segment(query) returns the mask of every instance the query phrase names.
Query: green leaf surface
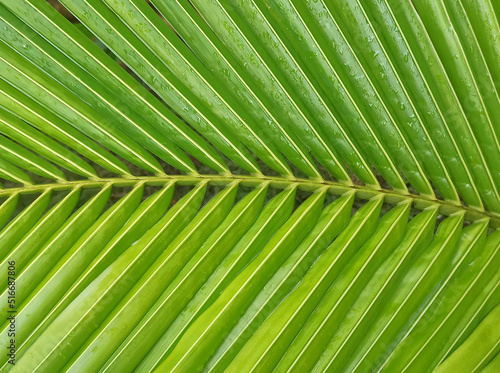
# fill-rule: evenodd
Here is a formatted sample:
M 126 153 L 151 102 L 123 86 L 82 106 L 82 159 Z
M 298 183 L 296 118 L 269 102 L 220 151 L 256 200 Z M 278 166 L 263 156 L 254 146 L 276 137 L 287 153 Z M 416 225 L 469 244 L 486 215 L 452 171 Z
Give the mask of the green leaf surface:
M 500 7 L 497 0 L 439 0 L 0 0 L 0 271 L 6 280 L 0 287 L 0 371 L 25 373 L 246 372 L 498 372 L 500 362 L 498 319 L 500 299 Z

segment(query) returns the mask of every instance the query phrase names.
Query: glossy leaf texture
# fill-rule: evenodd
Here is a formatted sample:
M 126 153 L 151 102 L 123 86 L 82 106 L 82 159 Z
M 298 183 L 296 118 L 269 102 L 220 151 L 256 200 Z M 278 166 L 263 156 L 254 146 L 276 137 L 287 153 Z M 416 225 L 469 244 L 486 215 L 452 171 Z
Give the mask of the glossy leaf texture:
M 500 132 L 497 119 L 500 114 L 498 48 L 500 29 L 494 5 L 488 0 L 479 6 L 467 0 L 454 3 L 395 0 L 322 0 L 180 1 L 153 0 L 150 5 L 141 0 L 61 0 L 62 6 L 91 33 L 83 33 L 43 0 L 6 1 L 1 1 L 0 34 L 2 54 L 0 112 L 3 154 L 0 167 L 1 177 L 22 184 L 34 183 L 29 173 L 64 182 L 66 176 L 47 160 L 79 175 L 96 178 L 93 163 L 117 175 L 130 176 L 129 162 L 150 174 L 163 175 L 165 165 L 194 176 L 207 166 L 224 176 L 233 172 L 226 164 L 230 160 L 243 172 L 259 178 L 272 170 L 287 180 L 301 174 L 313 180 L 331 180 L 347 187 L 360 182 L 368 189 L 386 188 L 403 195 L 410 193 L 424 200 L 444 200 L 449 207 L 465 205 L 496 217 L 500 212 L 499 176 Z M 68 145 L 85 159 L 58 148 L 57 141 Z M 36 155 L 11 143 L 9 138 L 31 148 Z M 94 35 L 105 49 L 92 42 Z
M 124 192 L 120 200 L 110 204 L 111 184 L 93 193 L 84 204 L 79 187 L 57 198 L 62 192 L 44 193 L 1 230 L 1 235 L 24 220 L 24 229 L 9 237 L 12 249 L 5 252 L 3 266 L 15 259 L 16 365 L 9 364 L 7 355 L 1 357 L 2 370 L 10 372 L 246 372 L 431 371 L 436 368 L 441 371 L 466 364 L 478 369 L 494 363 L 498 350 L 498 303 L 500 287 L 500 234 L 488 232 L 487 218 L 464 227 L 464 213 L 454 213 L 437 224 L 438 206 L 429 207 L 410 218 L 411 199 L 389 207 L 379 195 L 356 208 L 354 191 L 334 199 L 325 187 L 307 195 L 290 187 L 273 196 L 267 183 L 249 189 L 234 182 L 209 198 L 213 188 L 203 181 L 172 202 L 177 183 L 171 182 L 144 197 L 144 183 Z M 9 288 L 5 285 L 0 296 L 3 313 L 9 313 Z M 2 335 L 9 331 L 10 321 L 2 322 Z M 10 339 L 2 339 L 2 348 L 8 349 Z M 295 207 L 298 195 L 306 199 Z
M 188 372 L 497 372 L 500 367 L 500 4 L 491 0 L 0 0 L 0 274 L 8 279 L 0 285 L 0 370 L 7 372 Z

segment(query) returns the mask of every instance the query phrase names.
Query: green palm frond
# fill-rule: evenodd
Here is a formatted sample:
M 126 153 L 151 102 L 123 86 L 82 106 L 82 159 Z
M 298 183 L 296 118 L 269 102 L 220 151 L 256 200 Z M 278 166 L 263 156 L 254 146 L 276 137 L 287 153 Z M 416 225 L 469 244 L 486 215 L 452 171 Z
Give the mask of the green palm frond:
M 47 372 L 177 372 L 389 372 L 498 372 L 500 365 L 500 4 L 492 0 L 103 0 L 0 0 L 0 271 L 6 280 L 0 289 L 1 329 L 0 371 L 16 373 Z

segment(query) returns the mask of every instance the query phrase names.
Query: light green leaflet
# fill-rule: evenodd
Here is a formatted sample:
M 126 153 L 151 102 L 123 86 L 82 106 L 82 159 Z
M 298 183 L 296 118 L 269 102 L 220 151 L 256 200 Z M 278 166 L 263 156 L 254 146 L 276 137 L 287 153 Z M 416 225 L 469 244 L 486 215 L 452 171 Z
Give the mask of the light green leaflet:
M 6 281 L 0 284 L 0 371 L 20 373 L 192 373 L 483 372 L 498 372 L 500 368 L 500 4 L 489 0 L 0 0 L 0 274 Z

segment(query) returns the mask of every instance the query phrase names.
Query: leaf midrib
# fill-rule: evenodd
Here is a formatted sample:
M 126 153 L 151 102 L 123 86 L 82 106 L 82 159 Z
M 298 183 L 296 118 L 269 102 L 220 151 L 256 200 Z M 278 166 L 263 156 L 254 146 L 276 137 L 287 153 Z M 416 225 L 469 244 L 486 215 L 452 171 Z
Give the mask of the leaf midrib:
M 220 175 L 201 174 L 197 175 L 175 175 L 119 177 L 113 178 L 99 178 L 69 181 L 63 180 L 55 183 L 26 185 L 21 187 L 15 187 L 0 189 L 0 198 L 18 194 L 23 195 L 41 193 L 47 190 L 59 191 L 72 189 L 77 187 L 86 188 L 101 188 L 108 184 L 118 187 L 132 187 L 144 182 L 146 186 L 161 186 L 173 181 L 180 185 L 195 185 L 202 182 L 207 182 L 211 185 L 223 186 L 236 182 L 243 186 L 255 187 L 265 182 L 269 182 L 270 187 L 277 189 L 287 189 L 295 186 L 301 191 L 314 192 L 321 188 L 328 187 L 328 194 L 339 195 L 355 190 L 357 198 L 365 200 L 382 195 L 387 203 L 396 204 L 410 199 L 416 209 L 423 210 L 429 207 L 438 206 L 440 214 L 448 216 L 458 212 L 465 211 L 465 220 L 471 222 L 486 218 L 490 219 L 490 227 L 494 229 L 500 228 L 500 215 L 472 207 L 457 204 L 453 202 L 410 193 L 405 193 L 396 190 L 378 189 L 369 186 L 351 185 L 333 181 L 328 181 L 320 179 L 290 178 L 276 176 L 256 175 L 236 175 L 232 174 Z

